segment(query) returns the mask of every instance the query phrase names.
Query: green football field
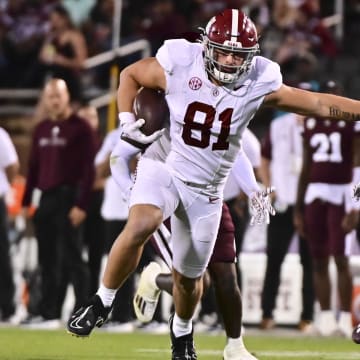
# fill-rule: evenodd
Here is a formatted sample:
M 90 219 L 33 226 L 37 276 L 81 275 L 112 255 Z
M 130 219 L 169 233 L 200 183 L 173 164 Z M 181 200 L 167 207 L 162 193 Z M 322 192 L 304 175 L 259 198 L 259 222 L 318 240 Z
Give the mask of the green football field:
M 1 328 L 0 333 L 0 360 L 7 360 L 99 360 L 134 359 L 141 360 L 170 359 L 170 344 L 168 335 L 153 335 L 137 332 L 130 334 L 111 334 L 95 331 L 90 338 L 81 339 L 70 336 L 65 331 L 44 331 L 24 330 L 16 328 Z M 261 360 L 306 360 L 315 359 L 342 360 L 360 360 L 360 345 L 355 345 L 349 340 L 338 338 L 328 338 L 288 336 L 250 334 L 246 336 L 246 346 Z M 197 335 L 195 338 L 199 360 L 205 360 L 222 359 L 222 351 L 225 340 L 223 335 Z

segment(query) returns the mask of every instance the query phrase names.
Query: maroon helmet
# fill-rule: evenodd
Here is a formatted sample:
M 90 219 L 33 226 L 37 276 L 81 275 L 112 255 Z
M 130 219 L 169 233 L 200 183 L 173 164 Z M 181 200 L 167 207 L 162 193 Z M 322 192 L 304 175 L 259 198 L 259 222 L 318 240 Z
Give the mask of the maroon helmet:
M 221 13 L 211 18 L 204 31 L 202 41 L 205 47 L 205 63 L 206 71 L 214 78 L 223 83 L 232 83 L 238 80 L 240 76 L 249 71 L 254 55 L 259 52 L 258 38 L 256 28 L 254 24 L 242 11 L 235 9 L 226 9 Z M 226 66 L 226 68 L 217 61 L 217 51 L 230 52 L 234 55 L 242 57 L 243 61 L 241 65 L 237 66 Z

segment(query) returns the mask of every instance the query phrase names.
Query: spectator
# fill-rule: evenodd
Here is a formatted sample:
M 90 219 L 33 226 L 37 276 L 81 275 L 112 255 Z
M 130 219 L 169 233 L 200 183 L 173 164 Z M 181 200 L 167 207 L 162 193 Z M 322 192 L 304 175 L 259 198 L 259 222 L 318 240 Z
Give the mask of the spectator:
M 30 1 L 18 0 L 16 1 L 8 1 L 3 10 L 0 9 L 0 36 L 2 55 L 0 55 L 2 64 L 0 64 L 1 72 L 1 86 L 10 87 L 16 87 L 33 86 L 32 80 L 34 80 L 31 74 L 33 69 L 34 63 L 33 59 L 36 58 L 48 28 L 47 21 L 51 5 L 54 1 L 49 0 L 40 2 L 38 1 Z
M 147 8 L 147 15 L 142 24 L 142 31 L 144 36 L 150 41 L 153 54 L 158 49 L 165 40 L 173 38 L 178 38 L 189 29 L 185 17 L 175 11 L 176 10 L 175 5 L 173 0 L 153 0 Z
M 43 44 L 39 56 L 40 63 L 44 65 L 48 76 L 55 78 L 61 78 L 66 82 L 70 93 L 71 101 L 78 105 L 82 98 L 81 74 L 83 69 L 84 62 L 87 57 L 87 48 L 85 38 L 81 32 L 73 26 L 69 13 L 63 6 L 57 5 L 52 10 L 50 14 L 50 31 Z
M 83 26 L 83 30 L 85 35 L 88 46 L 89 54 L 92 56 L 102 52 L 110 50 L 112 47 L 113 25 L 114 4 L 114 0 L 98 0 L 93 6 L 90 12 L 88 20 L 84 22 Z
M 338 52 L 338 47 L 332 34 L 322 21 L 317 10 L 313 6 L 311 1 L 305 1 L 300 7 L 295 10 L 294 23 L 287 28 L 285 38 L 282 44 L 279 48 L 275 57 L 275 60 L 281 65 L 285 64 L 297 56 L 307 52 L 311 52 L 322 58 L 334 58 Z
M 8 223 L 7 210 L 5 202 L 5 196 L 10 188 L 10 183 L 13 181 L 19 170 L 19 163 L 17 153 L 9 135 L 3 128 L 0 128 L 0 275 L 0 321 L 7 323 L 15 312 L 15 305 L 14 301 L 15 289 L 13 274 L 9 250 L 10 246 L 8 232 Z
M 345 242 L 346 234 L 355 229 L 358 223 L 359 214 L 351 200 L 351 184 L 354 165 L 359 166 L 360 162 L 359 158 L 360 150 L 359 123 L 352 124 L 341 120 L 333 122 L 326 118 L 310 117 L 304 120 L 303 147 L 303 163 L 300 175 L 294 217 L 295 224 L 300 234 L 305 237 L 308 243 L 313 262 L 315 292 L 321 311 L 315 325 L 320 334 L 326 336 L 332 335 L 338 330 L 347 337 L 351 337 L 352 331 L 351 311 L 352 291 L 352 278 L 349 267 L 348 257 L 345 252 Z M 329 260 L 332 255 L 336 264 L 340 314 L 338 320 L 331 308 L 331 282 L 329 274 Z M 333 81 L 328 81 L 321 90 L 329 93 L 342 94 L 341 86 Z M 354 183 L 358 183 L 359 179 L 353 179 Z
M 89 292 L 88 268 L 82 258 L 82 251 L 83 247 L 80 234 L 80 225 L 86 217 L 86 212 L 89 205 L 94 177 L 94 165 L 95 145 L 93 133 L 88 124 L 77 115 L 72 112 L 69 93 L 65 82 L 61 79 L 50 79 L 44 87 L 44 105 L 47 115 L 35 128 L 32 138 L 32 144 L 29 161 L 26 187 L 23 201 L 24 211 L 31 203 L 31 197 L 35 187 L 41 191 L 41 196 L 39 204 L 34 216 L 35 233 L 38 244 L 38 256 L 41 273 L 41 301 L 39 317 L 29 316 L 25 323 L 32 327 L 47 328 L 55 328 L 59 326 L 62 305 L 64 277 L 71 280 L 74 287 L 76 305 L 86 300 Z

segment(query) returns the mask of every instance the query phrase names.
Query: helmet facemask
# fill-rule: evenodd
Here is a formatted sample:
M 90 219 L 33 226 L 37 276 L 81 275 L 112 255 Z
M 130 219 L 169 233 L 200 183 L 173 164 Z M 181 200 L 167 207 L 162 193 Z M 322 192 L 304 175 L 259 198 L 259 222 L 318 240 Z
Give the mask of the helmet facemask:
M 259 52 L 259 46 L 257 45 L 253 48 L 248 49 L 231 46 L 225 44 L 221 45 L 210 41 L 204 34 L 203 38 L 205 67 L 207 72 L 214 78 L 222 83 L 234 83 L 243 75 L 247 73 L 250 69 L 253 57 Z M 243 60 L 240 65 L 226 65 L 218 62 L 219 53 L 231 53 L 234 58 L 242 58 Z

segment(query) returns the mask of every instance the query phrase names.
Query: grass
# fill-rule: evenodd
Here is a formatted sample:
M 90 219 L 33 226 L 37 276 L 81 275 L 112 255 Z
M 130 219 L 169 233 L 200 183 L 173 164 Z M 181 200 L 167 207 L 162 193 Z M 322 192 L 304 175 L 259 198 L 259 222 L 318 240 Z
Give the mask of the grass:
M 153 335 L 137 332 L 130 334 L 111 334 L 97 331 L 89 338 L 81 339 L 70 336 L 64 331 L 38 331 L 15 328 L 1 328 L 0 333 L 0 360 L 118 360 L 122 359 L 130 360 L 134 359 L 141 360 L 170 359 L 170 341 L 168 335 Z M 257 334 L 250 334 L 245 339 L 247 347 L 261 360 L 351 360 L 360 359 L 360 347 L 347 340 L 339 338 L 325 338 L 271 335 L 266 336 Z M 209 360 L 222 359 L 222 352 L 225 341 L 224 336 L 204 335 L 197 334 L 195 338 L 199 360 Z

